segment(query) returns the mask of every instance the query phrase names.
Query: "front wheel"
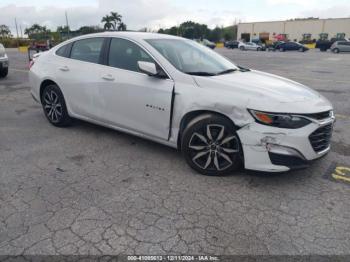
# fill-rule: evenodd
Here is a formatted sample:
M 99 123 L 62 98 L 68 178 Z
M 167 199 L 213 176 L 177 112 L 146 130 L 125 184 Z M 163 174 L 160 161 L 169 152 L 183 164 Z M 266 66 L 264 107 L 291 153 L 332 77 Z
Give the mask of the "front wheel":
M 7 76 L 8 74 L 8 68 L 3 68 L 5 69 L 0 70 L 0 77 L 3 78 Z
M 281 52 L 284 52 L 284 48 L 280 47 L 282 48 L 279 48 L 280 53 Z
M 336 48 L 334 49 L 333 50 L 334 53 L 339 53 L 341 51 L 337 48 Z
M 257 51 L 261 51 L 261 48 L 259 47 L 258 46 Z
M 242 51 L 246 50 L 245 49 L 244 46 L 241 46 L 240 49 Z
M 234 126 L 231 121 L 221 116 L 212 114 L 206 114 L 198 117 L 191 121 L 185 129 L 183 133 L 181 145 L 182 152 L 188 164 L 196 171 L 204 175 L 223 175 L 237 170 L 241 167 L 243 155 L 240 142 Z
M 302 47 L 300 47 L 299 50 L 299 52 L 304 52 L 304 48 Z
M 54 85 L 49 85 L 45 87 L 42 93 L 41 99 L 42 105 L 45 115 L 51 124 L 58 127 L 62 127 L 67 126 L 71 123 L 71 119 L 68 114 L 64 97 L 61 91 L 58 86 L 53 84 Z

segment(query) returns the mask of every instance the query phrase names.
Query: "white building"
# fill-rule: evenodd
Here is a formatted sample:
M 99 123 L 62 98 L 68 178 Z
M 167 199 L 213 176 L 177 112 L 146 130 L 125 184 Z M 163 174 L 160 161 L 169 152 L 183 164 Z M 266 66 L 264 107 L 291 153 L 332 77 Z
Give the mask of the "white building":
M 282 34 L 286 34 L 289 40 L 295 40 L 299 41 L 303 39 L 303 34 L 311 34 L 310 39 L 319 39 L 319 34 L 323 33 L 327 33 L 329 38 L 333 38 L 339 33 L 345 33 L 347 38 L 350 38 L 350 18 L 336 18 L 334 19 L 307 19 L 283 21 L 258 22 L 246 23 L 242 23 L 238 24 L 238 28 L 237 39 L 243 39 L 247 41 L 251 41 L 253 39 L 259 38 L 263 40 L 274 40 L 275 36 Z

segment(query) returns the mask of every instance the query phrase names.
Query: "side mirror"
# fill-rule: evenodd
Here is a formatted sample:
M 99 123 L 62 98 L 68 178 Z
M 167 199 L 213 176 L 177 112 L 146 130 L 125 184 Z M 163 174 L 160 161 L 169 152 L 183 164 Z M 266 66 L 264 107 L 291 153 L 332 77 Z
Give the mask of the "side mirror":
M 138 66 L 140 71 L 147 74 L 147 75 L 152 76 L 156 76 L 158 74 L 157 69 L 155 64 L 151 62 L 139 61 L 138 62 Z

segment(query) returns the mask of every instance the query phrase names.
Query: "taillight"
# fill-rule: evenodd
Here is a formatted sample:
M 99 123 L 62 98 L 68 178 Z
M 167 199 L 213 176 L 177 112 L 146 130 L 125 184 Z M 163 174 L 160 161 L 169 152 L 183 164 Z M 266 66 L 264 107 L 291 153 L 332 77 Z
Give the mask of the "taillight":
M 34 60 L 32 60 L 34 59 L 30 60 L 29 65 L 29 69 L 31 69 L 31 68 L 34 64 Z

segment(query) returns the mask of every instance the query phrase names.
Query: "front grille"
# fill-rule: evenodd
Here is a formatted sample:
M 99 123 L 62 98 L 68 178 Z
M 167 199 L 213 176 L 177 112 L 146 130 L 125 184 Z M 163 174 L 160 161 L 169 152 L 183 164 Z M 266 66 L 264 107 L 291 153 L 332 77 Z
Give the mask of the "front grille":
M 312 133 L 309 137 L 309 140 L 315 152 L 320 152 L 328 148 L 329 147 L 332 134 L 332 124 L 330 124 L 319 128 Z
M 327 111 L 323 112 L 310 114 L 302 114 L 302 115 L 313 119 L 320 120 L 326 119 L 330 117 L 331 115 L 331 111 Z

